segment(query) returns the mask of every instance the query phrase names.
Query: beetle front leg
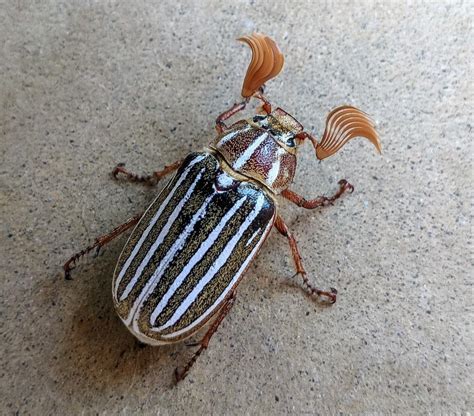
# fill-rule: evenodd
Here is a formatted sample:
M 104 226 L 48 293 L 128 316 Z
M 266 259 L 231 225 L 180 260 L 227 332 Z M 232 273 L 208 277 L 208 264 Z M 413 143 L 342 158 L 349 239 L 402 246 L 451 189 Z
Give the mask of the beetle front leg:
M 220 134 L 228 130 L 228 126 L 225 123 L 225 121 L 240 111 L 242 111 L 246 106 L 249 101 L 249 97 L 243 101 L 235 104 L 228 110 L 219 115 L 216 120 L 216 125 L 215 127 L 218 133 Z
M 308 200 L 292 191 L 288 189 L 286 189 L 281 192 L 281 196 L 285 198 L 299 206 L 308 209 L 313 209 L 318 207 L 330 205 L 339 198 L 348 190 L 351 194 L 354 190 L 354 187 L 347 180 L 343 179 L 338 182 L 340 188 L 333 196 L 329 197 L 322 196 L 314 199 Z
M 101 247 L 102 247 L 138 223 L 138 222 L 143 215 L 143 212 L 134 216 L 129 219 L 124 223 L 115 228 L 109 233 L 102 236 L 96 238 L 95 242 L 84 249 L 80 251 L 74 255 L 65 263 L 63 267 L 65 278 L 70 281 L 71 278 L 71 272 L 74 268 L 75 263 L 82 257 L 96 248 L 98 254 Z
M 236 295 L 235 291 L 234 291 L 220 310 L 217 317 L 212 324 L 204 336 L 200 341 L 196 343 L 188 344 L 188 346 L 192 346 L 199 345 L 199 349 L 195 352 L 193 356 L 183 369 L 182 371 L 179 371 L 177 367 L 175 370 L 175 374 L 176 382 L 183 380 L 187 375 L 189 371 L 203 351 L 208 347 L 211 338 L 217 330 L 220 325 L 234 304 L 235 303 Z
M 313 286 L 307 277 L 307 275 L 302 263 L 302 259 L 298 249 L 296 241 L 294 237 L 291 233 L 281 217 L 278 214 L 274 225 L 280 233 L 287 238 L 295 265 L 296 269 L 296 275 L 300 275 L 302 277 L 304 285 L 310 292 L 313 296 L 315 294 L 318 296 L 327 298 L 330 304 L 336 303 L 337 290 L 331 287 L 329 292 L 318 288 Z
M 125 164 L 119 162 L 112 172 L 112 176 L 116 179 L 118 179 L 118 174 L 120 173 L 126 176 L 126 178 L 132 182 L 137 182 L 144 183 L 148 185 L 156 185 L 163 177 L 172 172 L 176 170 L 182 163 L 184 159 L 182 159 L 177 161 L 170 165 L 166 166 L 163 170 L 156 171 L 149 175 L 140 175 L 130 172 L 124 168 Z

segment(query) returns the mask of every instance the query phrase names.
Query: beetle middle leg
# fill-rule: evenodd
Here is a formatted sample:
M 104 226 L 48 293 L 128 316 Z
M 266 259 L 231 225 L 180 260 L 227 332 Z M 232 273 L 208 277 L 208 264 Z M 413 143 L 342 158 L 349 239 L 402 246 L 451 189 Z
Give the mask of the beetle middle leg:
M 308 200 L 292 191 L 288 189 L 286 189 L 281 192 L 281 196 L 285 198 L 299 206 L 308 209 L 313 209 L 318 207 L 330 205 L 336 200 L 342 196 L 346 191 L 353 192 L 354 188 L 347 180 L 343 179 L 338 182 L 340 187 L 338 191 L 332 196 L 328 197 L 322 196 L 314 199 Z
M 176 383 L 182 380 L 187 376 L 189 371 L 203 351 L 208 347 L 211 338 L 217 330 L 220 325 L 235 303 L 236 295 L 235 290 L 227 300 L 222 307 L 218 313 L 218 315 L 213 322 L 206 333 L 200 341 L 196 343 L 188 344 L 188 346 L 192 346 L 199 345 L 199 349 L 195 352 L 193 356 L 182 370 L 180 371 L 176 367 L 175 372 Z
M 118 179 L 118 173 L 125 175 L 127 179 L 133 182 L 137 182 L 144 183 L 148 185 L 156 185 L 163 177 L 172 172 L 176 170 L 182 163 L 184 159 L 181 159 L 169 165 L 165 166 L 163 170 L 156 171 L 149 175 L 141 175 L 130 172 L 124 168 L 125 164 L 119 162 L 112 172 L 112 176 L 116 179 Z
M 101 247 L 102 247 L 120 235 L 124 232 L 136 225 L 140 219 L 143 215 L 143 212 L 128 219 L 125 223 L 120 225 L 115 228 L 109 233 L 102 236 L 96 238 L 95 242 L 84 249 L 75 254 L 64 264 L 63 268 L 65 277 L 69 281 L 71 278 L 71 272 L 74 268 L 75 263 L 82 257 L 96 248 L 98 254 Z
M 295 265 L 296 269 L 296 275 L 300 275 L 302 277 L 304 285 L 310 292 L 312 295 L 315 294 L 318 296 L 328 299 L 329 303 L 335 303 L 336 301 L 337 290 L 331 287 L 329 292 L 318 288 L 312 285 L 309 280 L 306 272 L 304 268 L 302 263 L 302 259 L 298 249 L 296 241 L 294 237 L 281 217 L 277 215 L 275 223 L 275 226 L 280 233 L 287 238 Z

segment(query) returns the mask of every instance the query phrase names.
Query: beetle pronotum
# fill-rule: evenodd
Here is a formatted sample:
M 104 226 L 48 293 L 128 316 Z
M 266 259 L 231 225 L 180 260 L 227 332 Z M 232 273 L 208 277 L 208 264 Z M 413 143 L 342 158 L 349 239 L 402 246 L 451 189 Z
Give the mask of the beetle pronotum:
M 120 256 L 113 276 L 113 298 L 116 311 L 129 330 L 142 342 L 153 345 L 168 344 L 184 340 L 209 323 L 209 328 L 199 343 L 199 348 L 185 367 L 175 373 L 177 381 L 184 378 L 234 303 L 237 285 L 249 264 L 274 226 L 288 240 L 296 270 L 307 290 L 331 303 L 335 303 L 337 291 L 332 288 L 328 291 L 313 286 L 307 277 L 295 239 L 278 212 L 277 198 L 281 196 L 301 207 L 310 209 L 331 204 L 346 191 L 352 191 L 353 187 L 345 180 L 339 181 L 339 189 L 332 197 L 321 197 L 308 200 L 288 189 L 294 178 L 297 149 L 307 138 L 312 143 L 320 160 L 333 154 L 352 138 L 359 136 L 368 138 L 380 152 L 380 143 L 372 122 L 362 111 L 350 106 L 338 107 L 329 114 L 323 136 L 319 142 L 303 129 L 302 125 L 282 109 L 274 109 L 263 94 L 263 84 L 278 74 L 283 66 L 283 56 L 270 37 L 255 34 L 241 39 L 252 47 L 252 58 L 242 88 L 244 100 L 220 115 L 216 121 L 217 137 L 209 147 L 148 176 L 141 176 L 128 172 L 121 163 L 113 171 L 114 176 L 122 174 L 134 181 L 155 183 L 167 174 L 177 170 L 174 176 L 144 213 L 135 216 L 69 259 L 64 266 L 65 276 L 69 279 L 72 267 L 79 258 L 94 249 L 98 249 L 125 231 L 135 226 Z M 245 108 L 252 97 L 263 102 L 261 113 L 227 126 L 225 121 Z

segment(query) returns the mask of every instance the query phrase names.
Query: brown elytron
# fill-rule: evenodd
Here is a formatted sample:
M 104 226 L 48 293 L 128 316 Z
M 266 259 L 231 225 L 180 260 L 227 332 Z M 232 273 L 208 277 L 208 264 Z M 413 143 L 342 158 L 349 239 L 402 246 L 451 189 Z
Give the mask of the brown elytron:
M 254 94 L 262 87 L 264 83 L 278 75 L 282 69 L 284 63 L 284 59 L 283 55 L 274 41 L 270 37 L 257 33 L 247 36 L 243 36 L 237 40 L 247 43 L 250 47 L 252 52 L 252 57 L 244 81 L 241 93 L 243 97 L 248 98 Z

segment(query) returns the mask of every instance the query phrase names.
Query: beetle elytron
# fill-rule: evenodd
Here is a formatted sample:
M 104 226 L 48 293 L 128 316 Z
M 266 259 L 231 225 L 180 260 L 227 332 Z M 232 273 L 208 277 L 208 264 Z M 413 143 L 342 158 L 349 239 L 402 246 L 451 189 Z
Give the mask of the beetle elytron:
M 194 334 L 206 324 L 210 325 L 193 357 L 181 371 L 175 371 L 177 381 L 184 378 L 234 303 L 237 286 L 250 262 L 254 258 L 273 226 L 288 239 L 297 274 L 301 276 L 307 291 L 331 303 L 336 301 L 336 289 L 327 291 L 314 287 L 307 277 L 295 239 L 278 213 L 277 197 L 281 196 L 301 207 L 311 209 L 329 204 L 354 187 L 341 179 L 339 190 L 332 196 L 307 200 L 288 189 L 295 175 L 297 149 L 307 138 L 314 146 L 317 158 L 321 160 L 335 153 L 350 139 L 359 136 L 369 139 L 380 153 L 380 143 L 372 122 L 362 111 L 350 106 L 338 107 L 329 114 L 323 136 L 319 142 L 303 129 L 302 125 L 282 109 L 273 109 L 263 93 L 263 84 L 278 74 L 283 67 L 283 56 L 272 39 L 260 34 L 240 38 L 252 48 L 252 58 L 242 88 L 243 100 L 219 116 L 216 121 L 217 137 L 209 147 L 148 176 L 139 176 L 128 172 L 121 163 L 114 170 L 113 175 L 123 174 L 131 180 L 155 183 L 171 171 L 178 171 L 146 211 L 132 218 L 69 259 L 64 266 L 66 278 L 70 278 L 70 270 L 79 258 L 93 249 L 98 249 L 126 230 L 135 226 L 118 260 L 113 279 L 113 297 L 116 311 L 129 330 L 141 341 L 148 344 L 159 345 L 181 341 Z M 251 118 L 226 126 L 225 121 L 246 107 L 252 97 L 262 102 L 261 110 Z

